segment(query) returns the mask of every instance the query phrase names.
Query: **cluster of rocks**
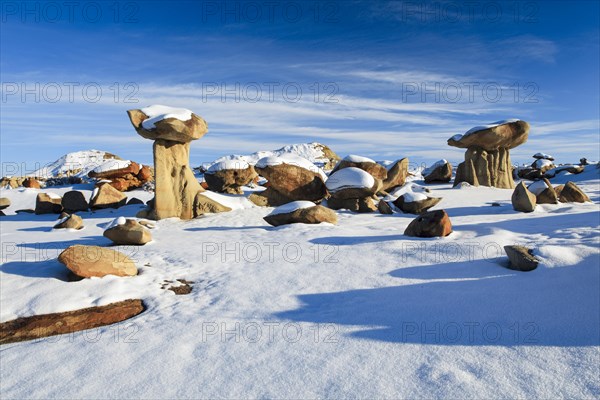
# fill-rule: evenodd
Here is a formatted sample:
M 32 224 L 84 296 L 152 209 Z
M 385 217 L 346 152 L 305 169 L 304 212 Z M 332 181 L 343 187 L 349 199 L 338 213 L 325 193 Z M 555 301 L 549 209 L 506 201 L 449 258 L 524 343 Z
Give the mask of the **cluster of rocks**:
M 0 188 L 9 188 L 14 189 L 19 187 L 32 188 L 41 189 L 42 185 L 38 179 L 31 177 L 3 177 L 0 181 Z
M 572 174 L 578 174 L 584 171 L 584 164 L 580 162 L 580 165 L 562 165 L 556 166 L 554 162 L 555 160 L 553 156 L 540 152 L 533 155 L 534 160 L 532 164 L 525 167 L 518 167 L 514 169 L 514 174 L 519 178 L 529 180 L 539 180 L 543 178 L 551 179 L 561 172 L 568 172 Z
M 242 160 L 229 160 L 216 163 L 210 166 L 204 173 L 204 178 L 209 190 L 222 193 L 235 194 L 243 194 L 242 187 L 254 182 L 258 176 L 253 166 Z
M 111 159 L 88 173 L 88 177 L 95 179 L 101 183 L 107 183 L 114 188 L 122 192 L 136 189 L 142 187 L 145 183 L 153 181 L 153 171 L 151 167 L 134 162 L 125 160 Z
M 559 185 L 555 187 L 550 183 L 548 179 L 544 178 L 542 180 L 536 181 L 527 187 L 523 181 L 518 184 L 512 195 L 511 200 L 514 210 L 522 212 L 531 212 L 535 210 L 536 204 L 543 204 L 574 203 L 582 203 L 591 201 L 589 197 L 574 183 L 570 181 L 563 185 Z

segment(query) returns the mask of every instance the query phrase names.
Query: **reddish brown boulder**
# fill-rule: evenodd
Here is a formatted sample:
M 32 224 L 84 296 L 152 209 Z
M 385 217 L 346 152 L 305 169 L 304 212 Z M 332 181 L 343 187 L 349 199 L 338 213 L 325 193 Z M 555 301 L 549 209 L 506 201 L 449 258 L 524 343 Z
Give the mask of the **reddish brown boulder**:
M 152 169 L 148 166 L 144 165 L 140 170 L 137 175 L 137 179 L 138 179 L 143 182 L 153 181 L 153 174 Z
M 96 172 L 93 170 L 88 173 L 88 177 L 92 178 L 101 179 L 113 179 L 125 176 L 126 174 L 137 175 L 140 170 L 140 165 L 134 162 L 130 162 L 128 166 L 119 168 L 110 169 L 110 163 L 114 163 L 116 167 L 117 167 L 124 162 L 121 160 L 110 160 L 105 163 L 109 164 L 108 166 L 102 165 L 103 169 L 108 169 L 100 172 Z
M 26 188 L 31 188 L 40 189 L 41 187 L 40 183 L 34 178 L 29 177 L 24 180 L 22 185 Z
M 13 343 L 80 331 L 117 323 L 128 319 L 140 314 L 145 310 L 142 300 L 136 299 L 130 299 L 103 306 L 99 306 L 65 312 L 40 315 L 20 318 L 5 322 L 0 324 L 0 344 Z
M 407 227 L 404 234 L 408 236 L 428 238 L 435 237 L 444 237 L 448 235 L 452 232 L 452 226 L 448 214 L 443 210 L 435 210 L 437 211 L 432 211 L 422 214 L 412 221 Z

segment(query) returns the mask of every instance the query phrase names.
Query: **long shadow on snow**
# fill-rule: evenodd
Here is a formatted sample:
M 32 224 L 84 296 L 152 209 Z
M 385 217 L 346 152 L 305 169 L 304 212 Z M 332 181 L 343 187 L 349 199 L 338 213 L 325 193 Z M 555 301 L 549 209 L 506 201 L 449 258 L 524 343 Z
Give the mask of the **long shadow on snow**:
M 542 267 L 526 273 L 507 270 L 496 264 L 481 260 L 465 263 L 452 263 L 405 268 L 392 271 L 391 276 L 430 281 L 390 287 L 303 295 L 297 296 L 303 304 L 300 308 L 275 314 L 279 318 L 293 321 L 323 324 L 329 323 L 359 327 L 350 337 L 387 342 L 440 345 L 565 346 L 596 346 L 600 344 L 600 314 L 598 310 L 600 299 L 598 256 L 594 254 L 575 266 L 549 269 Z

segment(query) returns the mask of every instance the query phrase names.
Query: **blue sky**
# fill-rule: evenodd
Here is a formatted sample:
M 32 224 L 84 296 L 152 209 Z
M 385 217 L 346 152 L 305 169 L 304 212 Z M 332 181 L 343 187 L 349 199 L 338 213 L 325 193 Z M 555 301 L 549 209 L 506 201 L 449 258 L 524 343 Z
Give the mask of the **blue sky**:
M 447 138 L 477 125 L 507 118 L 521 118 L 532 123 L 529 142 L 512 151 L 513 162 L 528 162 L 536 151 L 553 154 L 559 162 L 576 162 L 581 157 L 600 159 L 600 72 L 599 1 L 486 2 L 354 1 L 265 1 L 213 1 L 165 2 L 156 1 L 92 2 L 3 2 L 1 30 L 1 155 L 3 163 L 19 162 L 26 169 L 49 162 L 68 152 L 92 148 L 106 150 L 139 162 L 151 162 L 151 142 L 136 135 L 124 111 L 152 104 L 164 104 L 189 108 L 209 121 L 209 134 L 192 144 L 191 164 L 197 165 L 227 154 L 278 148 L 286 144 L 317 141 L 327 144 L 342 156 L 351 153 L 389 160 L 405 157 L 426 164 L 441 158 L 460 161 L 464 151 L 446 146 Z

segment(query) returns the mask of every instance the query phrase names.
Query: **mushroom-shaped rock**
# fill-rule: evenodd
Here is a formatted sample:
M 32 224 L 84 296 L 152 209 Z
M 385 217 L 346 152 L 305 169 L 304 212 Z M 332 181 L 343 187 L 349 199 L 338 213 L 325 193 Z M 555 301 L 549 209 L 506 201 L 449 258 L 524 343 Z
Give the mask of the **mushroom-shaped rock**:
M 68 192 L 64 193 L 61 203 L 63 208 L 65 212 L 70 213 L 85 211 L 89 210 L 89 205 L 83 193 L 82 192 L 73 190 Z
M 233 194 L 243 194 L 242 186 L 250 184 L 257 176 L 255 169 L 245 161 L 240 159 L 232 159 L 230 160 L 221 161 L 210 166 L 204 174 L 204 177 L 209 189 L 212 191 Z
M 318 224 L 324 222 L 335 224 L 337 223 L 337 215 L 332 209 L 321 206 L 308 201 L 295 201 L 276 208 L 276 209 L 264 218 L 265 221 L 271 225 L 276 226 L 287 224 L 299 223 L 312 224 Z
M 393 203 L 404 212 L 407 213 L 417 214 L 421 214 L 426 211 L 438 204 L 443 198 L 439 198 L 429 197 L 421 193 L 408 192 L 398 197 Z
M 514 182 L 512 176 L 512 165 L 510 158 L 509 150 L 527 141 L 529 129 L 529 124 L 521 120 L 509 120 L 497 122 L 489 125 L 474 127 L 463 135 L 455 135 L 447 141 L 450 146 L 462 148 L 467 148 L 464 163 L 458 164 L 455 180 L 455 186 L 463 181 L 476 186 L 488 186 L 502 188 L 514 188 Z
M 104 231 L 103 236 L 111 240 L 114 244 L 121 245 L 143 245 L 151 241 L 152 237 L 150 231 L 135 220 L 133 219 L 126 219 L 122 217 L 118 217 L 109 228 Z
M 573 182 L 569 181 L 564 186 L 560 188 L 559 201 L 562 202 L 571 202 L 582 203 L 591 201 L 589 197 Z
M 523 246 L 515 245 L 508 245 L 504 247 L 505 251 L 509 259 L 509 263 L 508 268 L 513 270 L 522 271 L 531 271 L 537 268 L 538 264 L 538 260 L 532 255 L 532 250 L 527 248 Z
M 348 155 L 340 161 L 332 171 L 334 173 L 339 170 L 350 167 L 353 167 L 361 169 L 367 172 L 377 179 L 384 180 L 388 174 L 387 169 L 373 160 L 369 158 L 356 155 Z
M 387 175 L 385 179 L 383 179 L 382 186 L 382 190 L 388 192 L 392 190 L 405 184 L 407 178 L 409 173 L 408 170 L 409 158 L 402 158 L 390 166 L 387 170 Z
M 443 159 L 436 162 L 429 167 L 424 169 L 422 172 L 422 174 L 426 183 L 439 182 L 450 182 L 452 175 L 452 166 L 447 160 Z
M 35 214 L 59 214 L 62 210 L 62 206 L 61 204 L 62 198 L 58 195 L 49 191 L 48 193 L 38 193 L 36 199 Z
M 452 225 L 448 214 L 443 210 L 437 210 L 433 211 L 430 211 L 420 215 L 412 221 L 407 227 L 404 233 L 405 235 L 415 237 L 429 238 L 434 237 L 444 237 L 448 235 L 452 232 Z
M 477 126 L 469 130 L 463 135 L 456 135 L 448 140 L 448 145 L 460 148 L 478 147 L 488 151 L 495 151 L 501 149 L 512 149 L 526 142 L 528 137 L 529 129 L 529 124 L 524 121 L 516 119 L 495 122 L 489 125 Z
M 522 212 L 530 212 L 534 211 L 536 204 L 536 195 L 530 192 L 523 182 L 520 182 L 516 187 L 512 195 L 511 200 L 514 210 Z
M 148 212 L 148 218 L 157 219 L 176 217 L 183 219 L 190 219 L 196 216 L 194 212 L 194 203 L 197 193 L 204 191 L 189 166 L 190 141 L 201 138 L 207 131 L 207 124 L 202 118 L 188 110 L 157 105 L 138 110 L 129 110 L 128 114 L 132 124 L 138 133 L 143 137 L 154 141 L 153 147 L 155 182 L 155 199 L 154 208 Z
M 128 257 L 120 252 L 110 249 L 97 246 L 75 245 L 69 247 L 59 255 L 58 261 L 62 263 L 76 275 L 83 278 L 96 277 L 102 277 L 107 275 L 126 276 L 133 276 L 137 274 L 137 269 L 134 262 Z
M 78 230 L 83 228 L 83 221 L 81 217 L 75 214 L 71 214 L 66 216 L 59 221 L 53 228 L 56 229 L 74 229 Z
M 535 154 L 534 153 L 533 158 L 538 159 L 544 159 L 552 161 L 554 161 L 554 157 L 550 155 L 540 152 L 539 152 Z
M 268 180 L 270 187 L 285 197 L 294 201 L 298 200 L 319 201 L 325 197 L 326 191 L 325 182 L 327 178 L 323 171 L 308 160 L 294 154 L 287 153 L 280 156 L 270 156 L 262 158 L 255 163 L 255 168 L 256 172 Z
M 90 208 L 94 209 L 117 208 L 125 205 L 127 199 L 126 195 L 114 188 L 108 183 L 102 183 L 96 188 L 92 194 L 90 201 Z

